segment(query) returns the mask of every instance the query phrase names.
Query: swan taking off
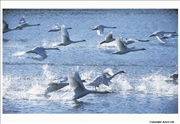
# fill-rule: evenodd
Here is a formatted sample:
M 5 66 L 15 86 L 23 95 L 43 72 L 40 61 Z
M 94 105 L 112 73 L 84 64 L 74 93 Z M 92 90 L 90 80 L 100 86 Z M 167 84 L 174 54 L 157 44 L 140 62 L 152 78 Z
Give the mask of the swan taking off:
M 59 23 L 57 23 L 47 32 L 56 32 L 61 30 L 61 26 L 60 28 Z M 65 28 L 68 29 L 72 29 L 70 26 L 69 28 Z
M 109 42 L 115 41 L 115 37 L 114 39 L 111 31 L 110 33 L 108 33 L 105 37 L 104 41 L 101 42 L 100 45 L 104 43 L 111 43 Z
M 68 75 L 68 81 L 73 90 L 74 94 L 73 99 L 75 100 L 85 96 L 89 94 L 96 93 L 101 93 L 99 94 L 107 93 L 111 93 L 107 91 L 100 91 L 102 92 L 98 91 L 95 91 L 89 90 L 85 88 L 81 79 L 78 72 L 76 71 L 72 72 Z
M 19 25 L 16 27 L 21 28 L 22 28 L 34 26 L 39 26 L 41 24 L 29 24 L 29 23 L 25 21 L 25 17 L 23 16 L 19 21 Z
M 102 36 L 104 32 L 104 28 L 115 28 L 117 27 L 113 27 L 101 25 L 99 25 L 95 26 L 92 30 L 97 30 L 97 34 Z
M 8 24 L 3 20 L 3 33 L 5 33 L 15 30 L 22 30 L 22 28 L 18 27 L 11 29 L 10 29 Z
M 149 37 L 151 37 L 155 36 L 160 42 L 161 43 L 166 43 L 162 40 L 165 39 L 170 38 L 176 36 L 177 36 L 176 32 L 168 32 L 160 31 L 156 31 L 152 33 Z
M 45 91 L 44 96 L 47 96 L 47 94 L 58 90 L 64 87 L 69 85 L 69 83 L 63 83 L 67 81 L 67 77 L 65 78 L 59 81 L 61 82 L 57 83 L 52 83 L 48 84 L 48 86 L 46 90 Z
M 26 52 L 27 53 L 34 53 L 39 55 L 43 58 L 47 58 L 46 51 L 47 50 L 60 50 L 57 48 L 47 48 L 41 47 L 37 47 L 31 50 Z
M 69 34 L 66 27 L 64 26 L 66 25 L 62 25 L 61 28 L 61 37 L 62 43 L 57 45 L 60 46 L 64 46 L 68 45 L 72 43 L 84 42 L 85 40 L 74 41 L 70 40 Z
M 107 72 L 106 72 L 99 76 L 94 79 L 92 83 L 89 83 L 90 86 L 95 86 L 95 90 L 97 86 L 98 88 L 100 84 L 105 84 L 103 85 L 109 86 L 110 83 L 111 85 L 111 79 L 116 76 L 116 75 L 122 73 L 126 73 L 124 71 L 120 71 L 116 73 L 112 75 L 111 75 Z
M 125 54 L 125 53 L 137 51 L 146 50 L 145 48 L 136 49 L 132 48 L 128 48 L 125 42 L 122 38 L 116 38 L 117 48 L 118 46 L 119 51 L 118 51 L 112 54 Z

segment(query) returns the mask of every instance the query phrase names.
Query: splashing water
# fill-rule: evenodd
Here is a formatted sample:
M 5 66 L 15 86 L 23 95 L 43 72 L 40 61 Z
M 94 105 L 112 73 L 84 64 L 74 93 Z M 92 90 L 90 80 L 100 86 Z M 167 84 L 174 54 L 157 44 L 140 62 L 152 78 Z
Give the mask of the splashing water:
M 22 52 L 17 52 L 13 54 L 12 55 L 12 56 L 17 57 L 21 57 L 27 53 L 24 51 L 20 51 Z
M 46 64 L 42 66 L 43 70 L 43 74 L 44 74 L 46 79 L 50 80 L 55 79 L 56 76 L 49 71 L 48 69 L 49 65 L 47 64 Z
M 136 91 L 141 92 L 148 94 L 150 93 L 151 94 L 164 94 L 168 95 L 168 94 L 170 95 L 179 93 L 178 92 L 178 86 L 173 84 L 174 83 L 169 83 L 165 82 L 166 77 L 165 77 L 161 75 L 149 75 L 151 76 L 143 77 L 141 78 L 139 82 L 141 82 L 135 89 Z

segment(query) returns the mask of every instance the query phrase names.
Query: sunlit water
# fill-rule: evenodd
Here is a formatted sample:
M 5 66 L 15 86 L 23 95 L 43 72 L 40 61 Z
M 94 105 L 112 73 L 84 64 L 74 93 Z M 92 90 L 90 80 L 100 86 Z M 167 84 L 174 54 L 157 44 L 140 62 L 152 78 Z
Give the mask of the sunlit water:
M 157 9 L 153 10 L 127 10 L 119 9 L 103 10 L 105 9 L 97 10 L 92 9 L 86 10 L 41 10 L 37 9 L 35 10 L 3 10 L 3 19 L 8 23 L 10 28 L 17 27 L 20 17 L 25 16 L 26 21 L 32 24 L 40 23 L 40 26 L 23 28 L 23 30 L 10 32 L 3 34 L 3 38 L 9 41 L 3 43 L 3 80 L 2 84 L 3 88 L 3 113 L 69 113 L 74 114 L 81 113 L 125 113 L 129 114 L 134 113 L 178 113 L 178 85 L 164 81 L 173 73 L 178 69 L 178 38 L 166 40 L 166 44 L 159 44 L 155 37 L 149 38 L 148 36 L 153 32 L 157 30 L 172 31 L 178 31 L 178 10 L 161 10 Z M 107 71 L 114 73 L 123 69 L 126 73 L 118 75 L 112 79 L 112 83 L 109 87 L 101 85 L 98 90 L 108 90 L 113 93 L 107 94 L 90 94 L 75 101 L 71 100 L 73 94 L 70 86 L 51 93 L 49 98 L 44 97 L 44 92 L 48 84 L 68 75 L 75 66 L 79 66 L 79 72 L 82 79 L 88 79 L 88 82 L 84 84 L 87 89 L 94 90 L 94 87 L 88 86 L 88 83 L 101 73 Z M 60 51 L 47 51 L 48 57 L 42 61 L 38 60 L 39 56 L 34 54 L 25 54 L 25 52 L 37 46 L 41 46 L 50 47 L 55 46 L 61 42 L 60 32 L 47 32 L 55 23 L 63 24 L 67 27 L 72 27 L 68 32 L 72 40 L 80 40 L 85 39 L 85 42 L 58 47 Z M 129 47 L 142 48 L 146 48 L 145 51 L 132 52 L 122 55 L 111 54 L 117 51 L 116 43 L 114 42 L 100 46 L 99 43 L 104 40 L 105 35 L 110 32 L 113 32 L 114 38 L 123 37 L 139 39 L 148 39 L 151 41 L 146 43 L 140 42 L 129 45 Z M 118 27 L 114 29 L 104 29 L 104 36 L 98 36 L 96 32 L 91 29 L 98 24 Z

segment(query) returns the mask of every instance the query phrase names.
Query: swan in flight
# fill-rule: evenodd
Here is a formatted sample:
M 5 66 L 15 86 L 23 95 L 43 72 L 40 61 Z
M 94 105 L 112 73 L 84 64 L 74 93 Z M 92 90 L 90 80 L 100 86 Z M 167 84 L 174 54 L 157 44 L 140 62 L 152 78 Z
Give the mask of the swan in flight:
M 19 25 L 16 27 L 21 28 L 22 28 L 34 26 L 39 26 L 41 24 L 29 24 L 29 23 L 25 21 L 25 17 L 23 16 L 19 21 Z
M 3 20 L 3 33 L 6 33 L 10 31 L 18 30 L 22 30 L 22 28 L 18 27 L 11 29 L 10 29 L 8 24 Z
M 113 27 L 101 25 L 99 25 L 95 26 L 92 30 L 97 30 L 97 34 L 102 36 L 104 32 L 104 28 L 115 28 L 117 27 Z
M 99 94 L 107 93 L 111 93 L 107 91 L 100 91 L 102 92 L 98 91 L 95 91 L 86 89 L 80 77 L 78 72 L 76 71 L 74 71 L 72 72 L 68 75 L 68 81 L 73 90 L 74 94 L 73 99 L 75 100 L 85 96 L 89 94 L 96 93 L 101 93 Z
M 70 40 L 69 34 L 64 24 L 63 26 L 62 24 L 61 29 L 61 37 L 62 43 L 58 44 L 58 46 L 64 46 L 68 45 L 72 43 L 84 42 L 85 40 L 74 41 Z
M 100 45 L 104 43 L 111 43 L 109 42 L 115 41 L 115 37 L 114 39 L 111 31 L 110 33 L 108 33 L 105 37 L 104 41 L 101 42 Z
M 95 86 L 95 90 L 97 86 L 98 88 L 100 84 L 105 84 L 103 85 L 109 86 L 110 83 L 111 85 L 111 79 L 115 77 L 116 75 L 122 73 L 126 73 L 124 71 L 120 71 L 116 73 L 112 75 L 111 75 L 107 72 L 106 72 L 99 76 L 94 79 L 93 82 L 89 83 L 90 86 Z
M 62 79 L 61 79 L 59 83 L 52 83 L 48 84 L 48 86 L 46 90 L 45 91 L 44 97 L 45 96 L 47 96 L 47 94 L 58 90 L 63 88 L 64 87 L 69 85 L 69 83 L 64 83 L 67 81 L 67 77 Z
M 47 32 L 56 32 L 61 30 L 61 26 L 60 28 L 59 23 L 57 23 Z M 69 28 L 65 28 L 68 29 L 72 29 L 70 26 Z
M 160 31 L 156 31 L 152 33 L 149 37 L 151 37 L 155 36 L 160 42 L 161 43 L 165 43 L 163 40 L 163 39 L 170 38 L 174 36 L 177 36 L 176 32 L 168 32 Z
M 128 48 L 126 43 L 125 42 L 122 38 L 116 38 L 117 48 L 118 46 L 119 51 L 118 51 L 112 54 L 125 54 L 125 53 L 137 51 L 146 50 L 145 48 L 136 49 L 132 48 Z
M 136 39 L 128 38 L 130 39 L 127 38 L 122 39 L 124 40 L 127 45 L 132 44 L 130 43 L 141 42 L 149 42 L 149 40 L 144 40 Z M 113 36 L 112 32 L 111 32 L 107 34 L 104 41 L 101 42 L 100 45 L 104 43 L 109 43 L 113 41 L 115 41 L 115 37 L 114 39 Z
M 149 40 L 144 40 L 136 39 L 128 38 L 130 39 L 126 38 L 124 40 L 127 45 L 137 42 L 149 42 Z
M 39 55 L 43 58 L 47 58 L 46 51 L 47 50 L 59 50 L 59 48 L 47 48 L 41 47 L 37 47 L 31 50 L 26 52 L 27 53 L 34 53 Z

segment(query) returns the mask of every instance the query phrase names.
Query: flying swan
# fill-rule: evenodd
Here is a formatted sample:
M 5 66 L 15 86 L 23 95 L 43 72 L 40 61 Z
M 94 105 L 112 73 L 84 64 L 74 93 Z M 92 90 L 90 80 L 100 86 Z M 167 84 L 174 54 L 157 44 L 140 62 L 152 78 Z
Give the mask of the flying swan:
M 78 72 L 76 71 L 71 72 L 68 76 L 68 81 L 73 90 L 74 93 L 73 98 L 75 100 L 83 97 L 89 94 L 90 94 L 101 93 L 99 94 L 110 93 L 107 91 L 100 91 L 102 92 L 98 91 L 95 91 L 86 89 L 85 86 L 84 86 L 82 81 L 80 77 Z
M 86 40 L 73 41 L 70 39 L 69 34 L 64 24 L 63 26 L 62 24 L 61 29 L 61 37 L 62 43 L 61 43 L 56 46 L 64 46 L 68 45 L 72 43 L 84 42 Z
M 144 48 L 137 49 L 133 48 L 128 48 L 125 42 L 122 38 L 116 38 L 117 48 L 118 46 L 119 51 L 118 51 L 112 54 L 125 54 L 129 52 L 134 52 L 136 51 L 147 50 Z
M 92 30 L 96 30 L 97 32 L 97 34 L 102 36 L 104 32 L 104 28 L 115 28 L 117 27 L 113 27 L 101 25 L 99 25 L 95 26 Z
M 34 53 L 39 55 L 43 58 L 47 58 L 46 50 L 59 50 L 59 48 L 49 48 L 39 47 L 35 47 L 35 48 L 31 50 L 26 52 L 26 53 L 30 54 L 28 53 Z

